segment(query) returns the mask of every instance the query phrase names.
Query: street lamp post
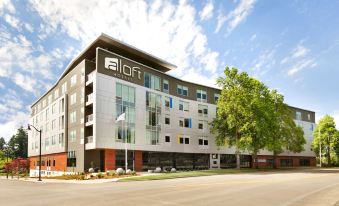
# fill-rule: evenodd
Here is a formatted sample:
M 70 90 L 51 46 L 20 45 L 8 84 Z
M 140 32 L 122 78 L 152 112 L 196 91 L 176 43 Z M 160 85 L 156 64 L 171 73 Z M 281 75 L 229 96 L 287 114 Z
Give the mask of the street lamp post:
M 39 144 L 39 177 L 38 181 L 42 181 L 41 178 L 41 147 L 42 143 L 41 142 L 41 138 L 42 130 L 39 130 L 32 125 L 28 124 L 28 130 L 32 130 L 31 129 L 32 126 L 38 133 L 39 131 L 39 141 L 40 139 Z

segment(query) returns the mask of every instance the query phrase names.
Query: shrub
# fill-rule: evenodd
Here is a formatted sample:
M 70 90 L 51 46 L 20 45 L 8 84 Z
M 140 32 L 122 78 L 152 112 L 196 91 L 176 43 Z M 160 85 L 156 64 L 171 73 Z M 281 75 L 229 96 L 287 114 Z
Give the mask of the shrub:
M 100 171 L 97 175 L 98 178 L 100 179 L 104 177 L 104 176 Z

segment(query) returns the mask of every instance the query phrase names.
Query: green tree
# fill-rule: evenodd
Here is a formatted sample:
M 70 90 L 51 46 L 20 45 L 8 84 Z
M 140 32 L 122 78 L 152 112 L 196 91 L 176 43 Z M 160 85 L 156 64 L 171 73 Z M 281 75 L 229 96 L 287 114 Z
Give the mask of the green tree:
M 304 150 L 304 145 L 306 142 L 304 135 L 303 129 L 294 122 L 291 111 L 288 106 L 288 105 L 284 103 L 284 97 L 275 90 L 272 90 L 270 94 L 271 98 L 269 104 L 270 109 L 269 110 L 271 114 L 269 124 L 270 124 L 269 129 L 270 134 L 268 137 L 266 144 L 266 149 L 273 152 L 273 167 L 276 168 L 276 162 L 278 154 L 282 153 L 285 149 L 296 153 L 300 152 Z
M 327 165 L 331 167 L 331 153 L 336 151 L 336 150 L 338 146 L 338 133 L 339 133 L 336 127 L 333 117 L 329 116 L 330 115 L 326 115 L 321 119 L 320 119 L 315 129 L 313 134 L 314 138 L 312 144 L 312 148 L 316 155 L 319 155 L 320 145 L 321 145 L 322 154 L 324 152 L 327 159 Z
M 3 151 L 4 149 L 4 147 L 6 143 L 5 139 L 2 137 L 0 137 L 0 150 Z
M 23 129 L 23 127 L 20 127 L 17 131 L 17 133 L 11 137 L 8 144 L 12 153 L 11 155 L 13 158 L 20 157 L 27 158 L 28 137 L 26 130 Z
M 266 123 L 267 115 L 265 103 L 266 99 L 269 95 L 269 90 L 264 84 L 257 80 L 248 76 L 248 74 L 244 72 L 238 73 L 238 70 L 234 68 L 231 69 L 226 67 L 224 72 L 226 76 L 218 78 L 217 83 L 222 89 L 217 105 L 217 115 L 211 124 L 211 129 L 212 133 L 216 134 L 216 142 L 217 146 L 234 146 L 236 149 L 236 162 L 237 168 L 240 168 L 240 150 L 246 150 L 250 152 L 256 157 L 260 149 L 264 148 L 266 133 L 268 127 Z

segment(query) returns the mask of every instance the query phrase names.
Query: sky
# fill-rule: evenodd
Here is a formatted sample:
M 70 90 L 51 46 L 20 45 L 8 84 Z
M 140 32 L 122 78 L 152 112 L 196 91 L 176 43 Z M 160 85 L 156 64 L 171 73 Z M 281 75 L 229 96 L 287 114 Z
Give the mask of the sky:
M 179 78 L 215 87 L 215 79 L 223 74 L 225 66 L 233 67 L 246 72 L 262 81 L 272 89 L 276 89 L 285 96 L 285 100 L 289 105 L 315 111 L 317 120 L 326 114 L 332 115 L 339 126 L 339 48 L 339 0 L 301 0 L 222 0 L 153 1 L 75 0 L 29 0 L 25 1 L 15 0 L 0 0 L 0 97 L 0 136 L 9 139 L 20 125 L 26 125 L 30 114 L 30 105 L 54 84 L 72 59 L 100 34 L 104 33 L 163 59 L 178 66 L 170 74 Z

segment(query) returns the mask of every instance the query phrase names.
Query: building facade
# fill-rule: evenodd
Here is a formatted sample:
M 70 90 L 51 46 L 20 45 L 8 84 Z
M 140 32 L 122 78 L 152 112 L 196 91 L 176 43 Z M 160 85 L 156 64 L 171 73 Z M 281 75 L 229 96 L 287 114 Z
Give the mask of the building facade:
M 166 73 L 175 68 L 175 66 L 128 45 L 102 34 L 77 57 L 70 63 L 55 85 L 32 105 L 32 114 L 29 123 L 42 130 L 42 159 L 41 163 L 43 175 L 59 175 L 64 173 L 83 172 L 90 168 L 94 168 L 101 171 L 112 170 L 125 165 L 125 140 L 127 141 L 128 157 L 128 168 L 138 171 L 152 169 L 156 167 L 186 169 L 231 168 L 235 166 L 234 148 L 216 147 L 214 137 L 209 130 L 209 124 L 216 115 L 216 103 L 221 90 L 177 79 Z M 298 154 L 286 152 L 280 154 L 277 162 L 278 166 L 315 166 L 315 156 L 310 147 L 315 121 L 315 113 L 311 111 L 290 107 L 295 117 L 295 121 L 304 128 L 306 143 L 304 152 Z M 31 169 L 31 176 L 37 175 L 38 168 L 39 140 L 39 133 L 32 130 L 29 134 L 28 147 Z M 263 150 L 259 155 L 259 164 L 266 167 L 272 165 L 272 153 Z M 244 152 L 241 156 L 241 163 L 243 167 L 251 167 L 253 161 L 248 153 Z M 125 121 L 116 122 L 116 118 L 122 113 L 126 114 Z

